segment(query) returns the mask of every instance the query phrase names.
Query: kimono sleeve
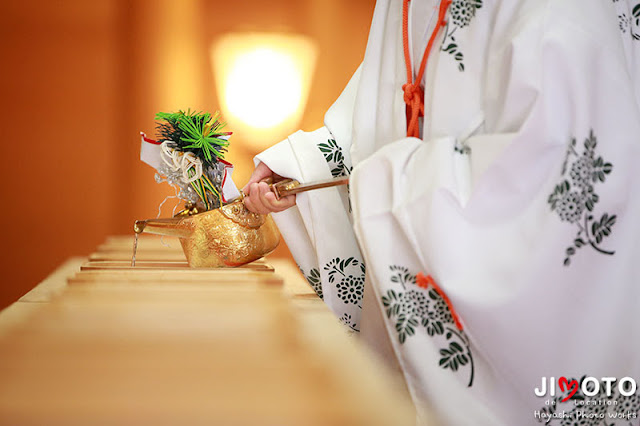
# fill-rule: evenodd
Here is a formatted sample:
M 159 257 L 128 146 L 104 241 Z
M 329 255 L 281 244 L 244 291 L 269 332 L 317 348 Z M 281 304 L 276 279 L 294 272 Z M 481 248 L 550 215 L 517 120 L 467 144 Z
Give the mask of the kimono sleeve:
M 309 283 L 340 320 L 354 331 L 359 331 L 360 319 L 364 289 L 364 277 L 365 269 L 351 224 L 351 209 L 347 187 L 338 187 L 297 194 L 295 206 L 283 212 L 272 214 L 299 267 Z M 340 97 L 326 114 L 324 127 L 312 132 L 299 131 L 255 157 L 255 163 L 263 162 L 273 171 L 282 176 L 295 179 L 303 183 L 351 175 L 351 162 L 349 154 L 354 98 L 359 75 L 357 70 Z

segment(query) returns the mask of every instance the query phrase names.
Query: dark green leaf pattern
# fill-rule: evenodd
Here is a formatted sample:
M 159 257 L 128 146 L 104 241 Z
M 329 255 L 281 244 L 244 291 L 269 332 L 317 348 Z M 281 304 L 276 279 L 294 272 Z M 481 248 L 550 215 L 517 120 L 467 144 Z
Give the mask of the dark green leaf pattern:
M 424 289 L 416 285 L 416 275 L 411 273 L 407 267 L 392 264 L 389 268 L 391 273 L 390 282 L 399 286 L 399 290 L 389 289 L 381 298 L 382 304 L 387 317 L 393 321 L 400 344 L 404 344 L 410 337 L 416 335 L 421 328 L 432 338 L 437 338 L 447 346 L 439 350 L 441 357 L 439 363 L 440 367 L 456 372 L 463 367 L 469 366 L 470 376 L 468 387 L 472 386 L 474 374 L 473 358 L 471 353 L 469 341 L 465 333 L 455 327 L 455 323 L 447 304 L 437 291 L 432 287 Z
M 447 21 L 446 32 L 441 47 L 441 51 L 445 52 L 451 55 L 458 64 L 458 68 L 460 72 L 465 71 L 464 56 L 454 35 L 457 30 L 468 26 L 476 15 L 476 11 L 483 6 L 483 0 L 453 0 L 449 9 L 450 17 Z
M 558 394 L 547 402 L 539 411 L 541 415 L 537 418 L 539 423 L 555 426 L 608 426 L 637 424 L 638 413 L 640 413 L 640 391 L 627 397 L 619 393 L 617 384 L 611 385 L 611 394 L 607 397 L 605 381 L 601 381 L 598 394 L 591 396 L 587 396 L 582 393 L 582 384 L 587 375 L 583 375 L 578 381 L 578 390 L 569 400 L 562 402 L 569 394 L 569 390 L 562 391 L 556 387 Z M 594 386 L 592 382 L 588 382 L 586 386 L 589 392 L 593 392 Z M 577 379 L 568 378 L 569 383 Z M 623 418 L 619 415 L 624 412 Z
M 599 219 L 594 219 L 593 211 L 600 198 L 594 189 L 596 184 L 605 182 L 606 178 L 613 170 L 613 165 L 605 160 L 600 156 L 596 156 L 595 149 L 597 145 L 597 140 L 592 130 L 584 141 L 582 154 L 577 152 L 577 142 L 575 138 L 570 141 L 562 169 L 562 181 L 555 186 L 547 201 L 552 211 L 556 212 L 561 220 L 575 225 L 578 229 L 572 245 L 565 250 L 564 266 L 568 266 L 571 262 L 571 257 L 575 255 L 578 249 L 589 245 L 602 254 L 612 255 L 616 252 L 603 250 L 600 246 L 604 239 L 610 235 L 618 217 L 605 212 Z
M 350 175 L 352 169 L 345 165 L 344 157 L 342 149 L 334 139 L 330 139 L 325 143 L 321 143 L 317 145 L 319 149 L 322 153 L 331 170 L 332 177 L 342 177 Z
M 600 221 L 593 222 L 592 227 L 592 234 L 595 238 L 597 243 L 601 242 L 603 238 L 610 235 L 612 226 L 615 224 L 616 219 L 615 215 L 610 217 L 606 213 L 601 217 Z
M 300 271 L 307 281 L 311 287 L 316 293 L 320 299 L 323 299 L 323 295 L 322 288 L 320 273 L 317 268 L 312 268 L 307 275 L 300 265 L 297 265 Z
M 454 341 L 450 343 L 449 347 L 444 349 L 439 350 L 442 357 L 439 362 L 440 366 L 451 369 L 453 371 L 457 371 L 460 366 L 464 366 L 468 363 L 470 358 L 464 353 L 464 349 L 461 345 Z
M 404 343 L 407 336 L 411 336 L 415 334 L 415 330 L 418 325 L 418 322 L 416 318 L 404 314 L 400 314 L 396 323 L 396 330 L 397 330 L 400 343 Z
M 410 283 L 415 285 L 416 281 L 416 276 L 409 272 L 408 268 L 402 266 L 392 265 L 390 269 L 392 273 L 391 282 L 401 284 L 403 288 L 406 288 L 406 285 Z
M 323 295 L 321 283 L 320 273 L 317 268 L 311 268 L 309 275 L 306 275 L 305 277 L 313 289 L 320 298 L 323 299 Z
M 353 167 L 348 167 L 345 163 L 342 149 L 334 139 L 328 139 L 326 143 L 321 143 L 317 145 L 319 150 L 321 151 L 331 171 L 331 173 L 334 178 L 341 177 L 345 177 L 350 175 Z M 350 196 L 349 198 L 349 204 L 348 208 L 350 214 L 352 210 Z M 347 183 L 347 192 L 349 195 L 349 186 Z

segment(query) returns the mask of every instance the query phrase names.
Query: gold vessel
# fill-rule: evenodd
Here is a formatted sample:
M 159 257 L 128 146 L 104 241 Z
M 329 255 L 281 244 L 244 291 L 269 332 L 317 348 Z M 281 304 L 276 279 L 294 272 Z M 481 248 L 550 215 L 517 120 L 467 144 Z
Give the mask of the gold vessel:
M 268 215 L 255 214 L 246 209 L 241 196 L 238 200 L 214 210 L 199 213 L 194 204 L 187 204 L 184 210 L 171 219 L 150 219 L 135 222 L 136 241 L 131 265 L 135 266 L 135 255 L 137 244 L 137 235 L 143 232 L 179 237 L 190 267 L 232 267 L 244 265 L 265 256 L 276 248 L 280 240 L 279 232 L 272 218 Z M 294 180 L 287 179 L 276 182 L 268 182 L 277 199 L 298 193 L 348 184 L 348 177 L 340 177 L 332 179 L 304 184 Z
M 191 206 L 173 218 L 167 219 L 150 219 L 135 222 L 134 231 L 138 234 L 143 232 L 161 235 L 179 237 L 188 262 L 190 267 L 233 267 L 246 264 L 265 256 L 276 248 L 280 240 L 279 232 L 272 218 L 268 215 L 260 215 L 248 211 L 241 200 L 220 207 L 217 209 L 195 214 L 195 210 Z

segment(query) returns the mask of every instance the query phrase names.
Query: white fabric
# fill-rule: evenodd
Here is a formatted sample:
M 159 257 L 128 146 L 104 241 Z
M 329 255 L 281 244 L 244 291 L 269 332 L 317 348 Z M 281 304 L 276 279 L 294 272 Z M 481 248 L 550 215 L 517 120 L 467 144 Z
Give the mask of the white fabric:
M 318 283 L 314 288 L 338 317 L 353 330 L 359 331 L 360 315 L 364 290 L 364 264 L 353 233 L 348 212 L 349 206 L 345 187 L 338 189 L 332 188 L 317 190 L 311 195 L 304 193 L 298 195 L 296 200 L 297 208 L 273 215 L 292 252 L 296 254 L 296 261 L 305 275 Z M 256 157 L 256 162 L 264 160 L 275 173 L 285 175 L 301 182 L 310 182 L 329 178 L 333 175 L 315 141 L 326 144 L 334 138 L 325 127 L 312 133 L 297 132 L 286 141 L 273 147 Z
M 155 169 L 159 169 L 162 162 L 162 149 L 160 144 L 156 144 L 148 142 L 145 139 L 147 138 L 145 133 L 140 132 L 141 139 L 140 154 L 140 158 L 141 160 Z
M 224 202 L 229 202 L 236 199 L 240 196 L 240 192 L 234 182 L 232 178 L 232 174 L 235 167 L 229 163 L 224 163 L 224 168 L 222 182 L 222 196 Z
M 616 393 L 585 398 L 590 401 L 617 401 L 618 406 L 575 406 L 575 397 L 565 402 L 558 378 L 583 385 L 583 376 L 640 379 L 640 234 L 640 0 L 455 0 L 450 7 L 447 26 L 435 44 L 425 77 L 425 115 L 422 139 L 406 138 L 406 115 L 401 86 L 406 83 L 401 35 L 402 1 L 380 0 L 376 6 L 364 63 L 325 118 L 326 127 L 312 133 L 298 133 L 257 157 L 280 175 L 310 181 L 352 171 L 348 201 L 344 189 L 327 189 L 298 196 L 297 207 L 275 217 L 305 275 L 319 268 L 325 300 L 339 317 L 349 316 L 378 342 L 390 341 L 418 408 L 430 404 L 441 424 L 466 425 L 593 424 L 639 424 L 640 396 Z M 365 260 L 368 296 L 372 291 L 378 304 L 366 303 L 364 313 L 340 303 L 336 280 L 330 283 L 325 264 L 336 257 Z M 414 46 L 425 46 L 435 0 L 413 0 L 410 15 L 413 64 L 421 59 Z M 457 329 L 443 297 L 432 283 L 421 288 L 415 276 L 420 272 L 433 278 L 459 315 L 465 330 Z M 342 154 L 342 167 L 320 145 L 333 138 Z M 557 395 L 537 396 L 534 389 L 553 376 Z M 381 330 L 371 318 L 383 316 L 386 330 Z M 621 419 L 608 417 L 618 411 L 631 413 Z

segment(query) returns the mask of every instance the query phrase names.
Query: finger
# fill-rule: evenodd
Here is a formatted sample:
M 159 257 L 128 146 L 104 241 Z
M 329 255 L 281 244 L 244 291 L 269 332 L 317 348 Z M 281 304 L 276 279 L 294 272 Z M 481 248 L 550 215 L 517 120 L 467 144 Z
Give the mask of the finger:
M 295 204 L 296 194 L 283 197 L 279 199 L 277 198 L 273 188 L 269 187 L 267 191 L 263 191 L 262 188 L 260 194 L 264 196 L 263 203 L 264 204 L 274 208 L 281 210 L 287 209 Z
M 259 189 L 257 183 L 253 183 L 249 185 L 249 194 L 247 197 L 248 200 L 253 212 L 261 214 L 265 214 L 269 211 L 263 206 L 259 196 Z
M 295 205 L 296 197 L 295 195 L 291 195 L 281 198 L 280 200 L 276 199 L 275 195 L 272 191 L 264 195 L 266 202 L 270 207 L 273 212 L 280 212 L 285 210 Z
M 252 183 L 249 188 L 250 192 L 249 198 L 252 206 L 254 210 L 252 211 L 262 214 L 266 214 L 270 213 L 269 207 L 264 204 L 260 194 L 261 189 L 260 186 L 265 186 L 268 190 L 268 185 L 263 183 Z
M 259 213 L 259 211 L 254 207 L 253 203 L 250 198 L 251 197 L 245 197 L 243 200 L 243 202 L 246 208 L 251 212 L 255 213 Z
M 277 212 L 282 211 L 292 206 L 291 198 L 287 199 L 277 200 L 274 194 L 269 186 L 263 183 L 259 183 L 259 195 L 261 202 L 269 211 L 273 212 Z

